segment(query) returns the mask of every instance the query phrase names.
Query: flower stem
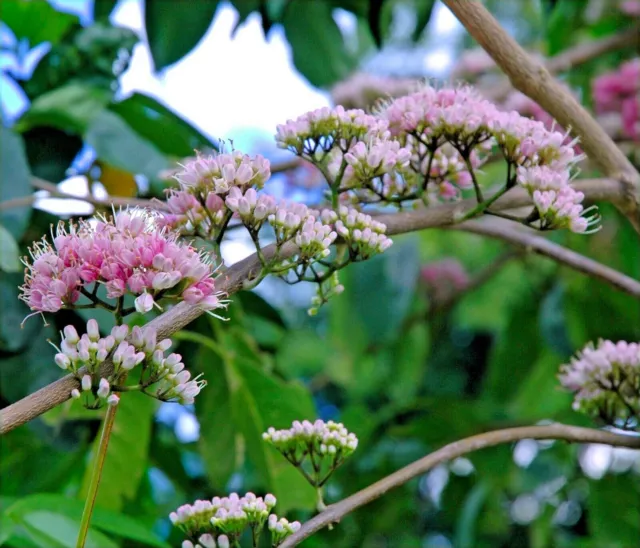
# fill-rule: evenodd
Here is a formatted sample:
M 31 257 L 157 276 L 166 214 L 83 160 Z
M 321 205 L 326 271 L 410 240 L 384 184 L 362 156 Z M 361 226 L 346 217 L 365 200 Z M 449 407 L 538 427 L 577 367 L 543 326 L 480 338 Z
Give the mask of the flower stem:
M 104 420 L 100 440 L 97 451 L 96 458 L 90 480 L 89 487 L 81 520 L 80 530 L 76 544 L 76 548 L 84 548 L 85 543 L 89 528 L 90 521 L 100 481 L 107 450 L 114 421 L 118 406 L 116 405 L 109 405 Z
M 466 213 L 459 221 L 460 222 L 467 220 L 476 216 L 481 213 L 486 212 L 487 209 L 496 201 L 510 189 L 506 186 L 499 191 L 488 199 L 480 203 L 475 207 L 471 210 Z

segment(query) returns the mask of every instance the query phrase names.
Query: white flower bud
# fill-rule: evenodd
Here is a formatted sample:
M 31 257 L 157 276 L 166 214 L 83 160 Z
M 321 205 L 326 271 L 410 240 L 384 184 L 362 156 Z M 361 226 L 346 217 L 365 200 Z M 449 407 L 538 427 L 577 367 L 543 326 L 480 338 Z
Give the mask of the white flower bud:
M 57 353 L 55 356 L 54 360 L 55 362 L 61 369 L 66 370 L 70 367 L 71 363 L 71 361 L 67 355 L 63 353 Z
M 71 392 L 71 397 L 74 399 L 79 399 L 81 395 L 79 390 L 77 389 L 73 389 Z
M 77 332 L 75 328 L 71 325 L 69 325 L 64 328 L 63 333 L 64 333 L 64 337 L 69 344 L 75 344 L 79 341 L 79 337 Z
M 91 390 L 92 386 L 92 380 L 90 375 L 84 375 L 81 380 L 81 386 L 83 391 L 87 391 Z
M 108 397 L 110 390 L 110 385 L 106 378 L 101 378 L 99 384 L 99 386 L 97 392 L 97 396 L 100 398 L 104 399 Z
M 98 322 L 94 319 L 90 319 L 87 323 L 87 334 L 90 340 L 96 342 L 99 340 L 100 336 Z

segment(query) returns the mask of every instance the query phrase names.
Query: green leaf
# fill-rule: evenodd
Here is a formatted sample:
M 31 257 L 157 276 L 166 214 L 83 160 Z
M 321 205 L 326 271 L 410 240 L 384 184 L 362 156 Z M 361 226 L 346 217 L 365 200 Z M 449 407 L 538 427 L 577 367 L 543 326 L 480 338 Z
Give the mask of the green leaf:
M 79 522 L 59 513 L 52 509 L 27 512 L 19 516 L 19 522 L 27 531 L 34 541 L 41 545 L 50 547 L 75 548 L 79 527 Z M 85 545 L 86 548 L 118 548 L 118 544 L 94 529 L 89 529 Z
M 30 182 L 31 176 L 25 153 L 24 144 L 21 137 L 10 130 L 0 125 L 0 202 L 29 196 L 32 192 Z M 31 206 L 27 205 L 20 207 L 13 207 L 0 211 L 0 221 L 15 239 L 19 239 L 27 225 L 31 211 Z
M 116 5 L 118 0 L 94 0 L 93 8 L 94 20 L 96 21 L 107 20 Z
M 19 251 L 17 243 L 9 231 L 0 223 L 0 269 L 9 272 L 15 273 L 21 271 L 21 264 L 19 258 Z
M 219 0 L 202 0 L 185 4 L 177 4 L 172 2 L 146 1 L 144 14 L 145 24 L 149 46 L 156 71 L 159 71 L 181 59 L 195 47 L 208 29 L 219 4 Z
M 99 508 L 95 508 L 92 515 L 91 526 L 95 528 L 122 538 L 133 540 L 151 546 L 156 546 L 160 548 L 167 547 L 167 543 L 161 540 L 143 525 L 131 517 Z M 35 494 L 22 498 L 7 509 L 7 514 L 14 516 L 22 516 L 30 513 L 51 510 L 75 522 L 79 525 L 84 506 L 84 502 L 61 495 L 51 494 Z
M 27 111 L 18 121 L 15 126 L 17 131 L 23 132 L 35 127 L 44 126 L 51 126 L 64 131 L 81 134 L 85 132 L 101 113 L 110 101 L 113 93 L 109 90 L 98 88 L 84 82 L 74 81 L 39 96 L 32 102 L 30 107 Z
M 582 25 L 582 16 L 588 2 L 582 0 L 558 0 L 555 4 L 549 15 L 546 26 L 546 34 L 548 46 L 547 55 L 555 55 L 572 43 L 576 36 L 576 32 Z
M 298 378 L 302 376 L 313 375 L 319 373 L 324 367 L 327 360 L 326 352 L 327 348 L 327 342 L 319 337 L 316 333 L 310 330 L 293 330 L 287 332 L 283 341 L 278 350 L 276 357 L 276 364 L 279 370 L 288 378 Z
M 605 546 L 609 548 L 624 548 L 637 545 L 640 534 L 640 522 L 637 518 L 640 514 L 640 486 L 637 478 L 629 473 L 624 475 L 616 474 L 609 474 L 600 480 L 589 482 L 590 494 L 587 500 L 588 514 L 588 528 L 598 546 Z
M 73 15 L 56 10 L 46 0 L 11 0 L 2 3 L 2 7 L 0 11 L 0 20 L 10 28 L 18 40 L 27 39 L 32 47 L 44 42 L 57 43 L 64 35 L 71 26 L 78 22 L 78 18 Z
M 217 150 L 217 145 L 194 127 L 178 116 L 175 112 L 152 97 L 137 92 L 121 102 L 112 104 L 109 108 L 125 121 L 129 127 L 141 137 L 153 144 L 159 151 L 167 155 L 182 158 L 193 155 L 194 150 L 211 149 Z
M 435 0 L 414 0 L 414 6 L 416 17 L 416 25 L 413 32 L 412 38 L 414 42 L 418 41 L 429 22 L 432 14 L 435 3 Z
M 393 373 L 389 388 L 389 395 L 397 404 L 407 404 L 417 395 L 422 383 L 425 373 L 429 348 L 429 333 L 427 327 L 423 322 L 413 326 L 406 335 L 398 339 L 393 356 Z
M 134 499 L 147 465 L 149 445 L 156 402 L 150 397 L 140 393 L 131 392 L 122 395 L 112 432 L 102 473 L 102 477 L 96 501 L 96 507 L 117 511 L 121 509 L 125 503 Z M 91 460 L 87 466 L 81 491 L 81 497 L 85 497 L 89 484 L 99 440 L 99 435 L 94 442 Z
M 291 45 L 294 65 L 301 74 L 307 78 L 311 84 L 317 87 L 325 87 L 345 78 L 355 67 L 356 63 L 345 47 L 343 36 L 332 15 L 332 7 L 328 2 L 301 0 L 293 0 L 287 5 L 283 18 L 283 23 L 286 37 Z
M 114 167 L 135 174 L 141 174 L 151 179 L 155 179 L 160 172 L 168 167 L 169 162 L 153 145 L 133 131 L 122 118 L 112 112 L 103 111 L 94 119 L 85 136 L 86 142 L 94 148 L 99 159 Z
M 198 354 L 198 361 L 201 365 L 205 378 L 210 380 L 196 400 L 195 407 L 197 416 L 201 426 L 198 448 L 211 486 L 216 490 L 223 491 L 237 464 L 236 438 L 237 434 L 234 422 L 230 390 L 224 364 L 218 355 L 206 346 L 202 345 Z

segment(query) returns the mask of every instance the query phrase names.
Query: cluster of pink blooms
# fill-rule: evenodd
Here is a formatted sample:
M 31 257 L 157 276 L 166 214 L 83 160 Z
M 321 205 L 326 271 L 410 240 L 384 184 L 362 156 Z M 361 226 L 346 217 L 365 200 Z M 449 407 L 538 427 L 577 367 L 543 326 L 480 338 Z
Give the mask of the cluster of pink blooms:
M 317 420 L 313 423 L 307 420 L 301 421 L 293 421 L 292 428 L 277 430 L 271 426 L 263 435 L 263 439 L 273 446 L 295 465 L 299 466 L 309 451 L 313 451 L 314 455 L 321 459 L 326 458 L 332 461 L 331 465 L 333 469 L 354 452 L 358 445 L 358 440 L 355 434 L 347 431 L 343 424 L 332 421 L 325 422 L 321 420 Z
M 345 108 L 367 108 L 373 106 L 378 99 L 386 99 L 401 96 L 412 91 L 417 86 L 417 81 L 412 79 L 384 77 L 361 72 L 356 72 L 347 79 L 335 85 L 331 90 L 331 96 L 334 104 L 341 105 Z
M 593 83 L 593 96 L 596 112 L 601 115 L 612 113 L 618 114 L 621 118 L 623 135 L 628 138 L 635 140 L 640 140 L 640 57 L 621 64 L 618 70 L 604 74 L 595 79 Z
M 599 215 L 595 206 L 585 209 L 581 204 L 584 198 L 584 194 L 576 190 L 571 186 L 568 172 L 555 170 L 548 166 L 538 166 L 529 168 L 518 167 L 518 177 L 520 184 L 528 190 L 532 197 L 540 219 L 542 229 L 550 229 L 567 228 L 574 232 L 579 233 L 593 232 L 598 230 Z M 584 216 L 591 212 L 591 216 Z
M 54 361 L 60 368 L 73 374 L 81 381 L 82 392 L 75 388 L 70 395 L 74 398 L 80 398 L 83 393 L 94 395 L 98 400 L 92 403 L 93 407 L 105 400 L 109 401 L 112 386 L 118 384 L 122 378 L 137 366 L 141 368 L 140 382 L 146 394 L 164 401 L 176 401 L 186 405 L 193 402 L 205 383 L 198 378 L 191 379 L 190 374 L 184 367 L 179 354 L 173 353 L 165 357 L 165 352 L 172 346 L 169 339 L 158 341 L 156 331 L 150 327 L 141 328 L 135 325 L 130 334 L 128 325 L 115 326 L 107 337 L 101 337 L 98 323 L 92 318 L 87 323 L 87 332 L 80 336 L 72 325 L 66 326 L 61 334 L 61 343 Z M 113 362 L 113 372 L 107 377 L 100 377 L 100 365 L 109 358 Z M 149 390 L 150 385 L 155 385 L 154 391 Z M 118 396 L 112 394 L 115 404 Z
M 633 17 L 640 17 L 640 0 L 621 0 L 619 3 L 619 8 L 624 14 L 629 15 Z
M 252 529 L 253 538 L 257 540 L 264 525 L 268 522 L 269 528 L 272 533 L 272 545 L 277 546 L 287 536 L 300 528 L 300 522 L 290 523 L 283 518 L 279 520 L 275 514 L 269 514 L 276 503 L 276 498 L 271 494 L 267 494 L 263 499 L 250 492 L 241 497 L 236 493 L 232 493 L 227 497 L 215 497 L 210 500 L 197 500 L 193 505 L 187 504 L 181 506 L 169 516 L 172 523 L 183 530 L 189 537 L 194 538 L 199 534 L 198 544 L 182 544 L 191 547 L 200 545 L 204 548 L 214 547 L 223 548 L 231 543 L 235 543 L 246 529 Z M 282 523 L 282 527 L 276 527 L 278 523 Z
M 464 291 L 470 282 L 468 273 L 463 265 L 457 259 L 443 259 L 443 260 L 427 264 L 422 267 L 420 271 L 420 280 L 427 291 L 431 299 L 437 302 L 442 301 L 457 293 Z
M 371 139 L 383 139 L 388 138 L 387 124 L 382 120 L 359 109 L 346 109 L 340 105 L 334 108 L 325 107 L 311 111 L 293 120 L 289 120 L 284 124 L 278 125 L 275 137 L 277 145 L 281 148 L 287 149 L 302 157 L 315 162 L 317 153 L 325 153 L 337 146 L 344 154 L 359 141 Z
M 243 192 L 250 188 L 261 189 L 270 176 L 270 161 L 259 155 L 251 157 L 238 151 L 228 153 L 214 154 L 209 156 L 199 155 L 194 158 L 186 159 L 181 171 L 176 172 L 175 177 L 181 189 L 169 191 L 166 203 L 168 211 L 161 220 L 162 225 L 177 229 L 184 234 L 196 234 L 204 236 L 217 236 L 216 232 L 228 221 L 225 207 L 225 198 L 232 192 Z
M 567 364 L 561 367 L 559 378 L 562 385 L 575 394 L 573 408 L 610 421 L 621 420 L 625 422 L 640 417 L 640 343 L 629 343 L 624 341 L 614 342 L 607 340 L 600 340 L 596 346 L 589 344 Z
M 56 312 L 62 308 L 72 308 L 92 284 L 105 285 L 107 299 L 117 299 L 128 294 L 136 295 L 135 308 L 142 313 L 150 311 L 159 297 L 173 298 L 199 304 L 206 309 L 214 309 L 221 306 L 212 276 L 213 269 L 208 256 L 177 240 L 177 234 L 158 228 L 155 216 L 143 209 L 120 213 L 113 219 L 101 218 L 96 222 L 80 221 L 77 225 L 70 221 L 68 230 L 62 220 L 58 225 L 52 245 L 44 238 L 30 249 L 32 262 L 24 260 L 27 268 L 21 297 L 34 312 Z

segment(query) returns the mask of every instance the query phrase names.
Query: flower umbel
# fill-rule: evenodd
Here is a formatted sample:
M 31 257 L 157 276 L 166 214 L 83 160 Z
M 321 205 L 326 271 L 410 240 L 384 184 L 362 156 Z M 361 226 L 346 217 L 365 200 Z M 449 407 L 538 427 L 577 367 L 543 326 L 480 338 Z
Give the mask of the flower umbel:
M 575 409 L 600 418 L 608 423 L 621 423 L 626 427 L 632 424 L 637 425 L 640 420 L 640 343 L 629 343 L 624 341 L 614 342 L 607 340 L 600 340 L 597 345 L 589 344 L 565 365 L 561 366 L 559 378 L 562 386 L 575 393 L 574 405 Z

